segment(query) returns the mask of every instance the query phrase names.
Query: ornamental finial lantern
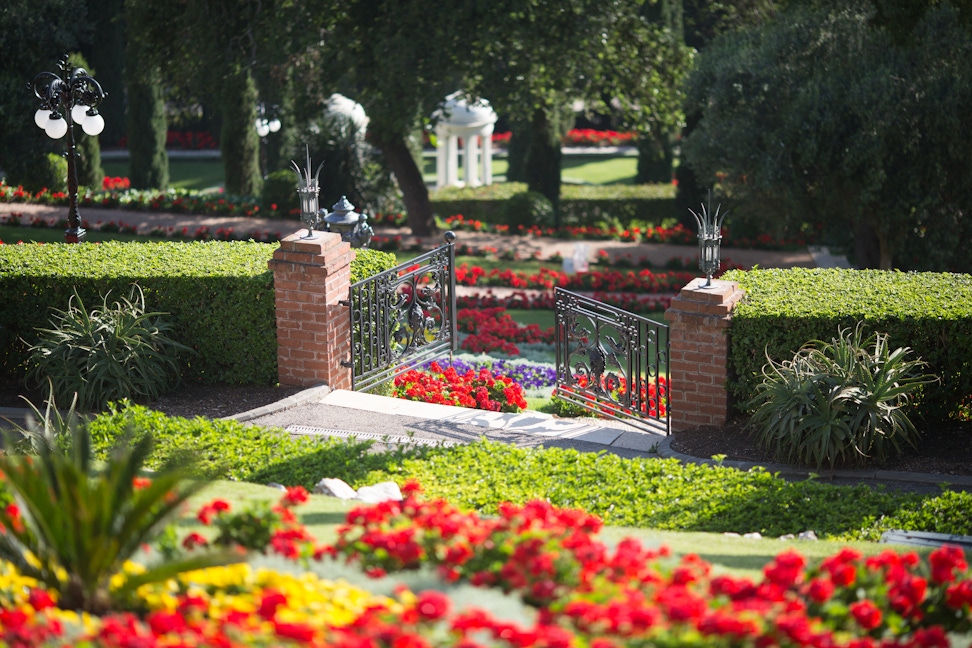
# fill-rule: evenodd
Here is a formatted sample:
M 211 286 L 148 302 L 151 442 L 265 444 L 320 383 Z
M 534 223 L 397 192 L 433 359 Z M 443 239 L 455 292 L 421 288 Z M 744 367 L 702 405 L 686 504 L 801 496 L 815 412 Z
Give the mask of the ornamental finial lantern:
M 354 205 L 348 200 L 346 196 L 342 196 L 341 200 L 332 206 L 332 211 L 323 218 L 327 230 L 340 233 L 343 241 L 350 242 L 353 248 L 367 247 L 373 235 L 373 230 L 367 222 L 368 218 L 365 214 L 354 212 Z
M 698 225 L 699 251 L 700 258 L 699 267 L 706 275 L 707 280 L 703 287 L 710 287 L 712 275 L 720 269 L 721 226 L 728 212 L 720 214 L 721 203 L 713 215 L 710 204 L 701 206 L 701 215 L 689 209 L 690 213 L 694 216 Z
M 296 162 L 292 161 L 292 165 L 298 177 L 298 185 L 297 190 L 301 204 L 301 220 L 307 228 L 307 233 L 303 238 L 307 239 L 315 237 L 314 228 L 319 226 L 320 222 L 318 210 L 319 174 L 323 165 L 323 161 L 319 166 L 315 174 L 311 177 L 311 159 L 308 145 L 307 150 L 307 163 L 303 172 L 299 167 Z

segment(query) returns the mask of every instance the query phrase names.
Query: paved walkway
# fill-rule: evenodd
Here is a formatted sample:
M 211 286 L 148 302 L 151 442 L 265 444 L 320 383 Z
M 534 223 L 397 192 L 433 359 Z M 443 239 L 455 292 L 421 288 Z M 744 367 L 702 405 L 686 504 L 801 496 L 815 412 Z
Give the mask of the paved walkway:
M 280 427 L 294 434 L 331 437 L 369 439 L 384 445 L 420 444 L 425 445 L 448 445 L 472 442 L 481 438 L 523 447 L 558 447 L 590 452 L 611 452 L 625 458 L 674 458 L 682 461 L 713 464 L 712 459 L 692 457 L 673 451 L 670 445 L 671 437 L 644 431 L 616 420 L 595 418 L 560 418 L 532 411 L 518 414 L 500 413 L 424 403 L 343 390 L 333 390 L 322 386 L 309 389 L 280 402 L 227 418 L 267 427 Z M 918 492 L 936 493 L 945 481 L 952 489 L 972 490 L 972 477 L 873 470 L 808 471 L 781 464 L 768 464 L 763 467 L 788 479 L 805 479 L 816 473 L 816 479 L 837 484 L 875 483 Z M 746 470 L 757 465 L 749 462 L 725 461 L 721 465 Z

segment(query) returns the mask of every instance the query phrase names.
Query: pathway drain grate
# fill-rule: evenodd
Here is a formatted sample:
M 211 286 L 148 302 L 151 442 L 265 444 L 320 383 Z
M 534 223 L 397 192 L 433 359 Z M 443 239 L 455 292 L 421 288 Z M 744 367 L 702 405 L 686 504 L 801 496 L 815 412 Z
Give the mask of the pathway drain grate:
M 285 428 L 288 433 L 312 436 L 323 436 L 345 438 L 352 438 L 377 441 L 387 444 L 406 445 L 419 445 L 437 447 L 450 447 L 458 445 L 454 442 L 427 438 L 396 435 L 385 435 L 376 433 L 360 432 L 299 425 L 292 425 Z

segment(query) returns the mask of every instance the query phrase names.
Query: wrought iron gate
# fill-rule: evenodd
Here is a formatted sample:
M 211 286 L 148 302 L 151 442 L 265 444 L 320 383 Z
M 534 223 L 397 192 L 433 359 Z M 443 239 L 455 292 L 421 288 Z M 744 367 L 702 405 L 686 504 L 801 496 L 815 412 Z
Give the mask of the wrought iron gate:
M 387 271 L 355 283 L 349 289 L 349 300 L 341 302 L 350 307 L 351 329 L 351 360 L 342 364 L 352 369 L 352 390 L 366 391 L 390 380 L 418 364 L 455 351 L 457 347 L 454 233 L 448 231 L 445 235 L 446 244 Z
M 651 432 L 670 433 L 669 380 L 669 326 L 556 287 L 555 292 L 556 323 L 555 331 L 557 394 L 562 399 Z

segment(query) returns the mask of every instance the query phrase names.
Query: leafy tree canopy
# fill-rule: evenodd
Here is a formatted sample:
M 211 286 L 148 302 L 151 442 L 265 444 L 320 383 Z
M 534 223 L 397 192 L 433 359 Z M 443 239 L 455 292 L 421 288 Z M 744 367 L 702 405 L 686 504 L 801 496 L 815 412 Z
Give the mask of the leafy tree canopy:
M 806 221 L 827 225 L 833 233 L 852 233 L 857 264 L 865 267 L 932 269 L 967 269 L 972 266 L 961 251 L 972 238 L 972 227 L 964 216 L 972 197 L 972 151 L 955 139 L 955 134 L 972 132 L 972 119 L 965 108 L 972 97 L 972 69 L 966 64 L 972 54 L 972 39 L 961 23 L 958 10 L 945 2 L 928 8 L 903 42 L 880 21 L 872 4 L 862 2 L 822 2 L 788 8 L 760 28 L 750 28 L 723 34 L 706 50 L 688 85 L 688 107 L 704 115 L 684 147 L 688 162 L 706 182 L 713 182 L 763 229 L 792 226 Z

